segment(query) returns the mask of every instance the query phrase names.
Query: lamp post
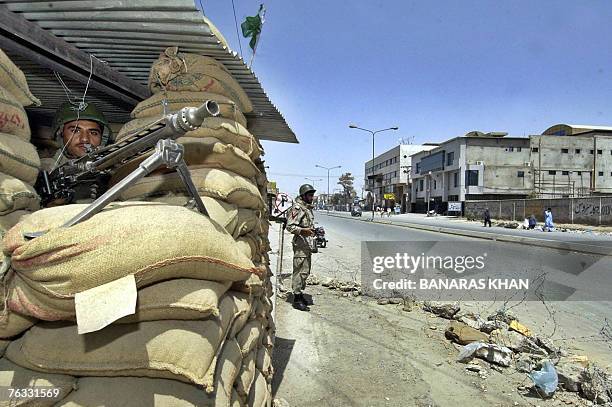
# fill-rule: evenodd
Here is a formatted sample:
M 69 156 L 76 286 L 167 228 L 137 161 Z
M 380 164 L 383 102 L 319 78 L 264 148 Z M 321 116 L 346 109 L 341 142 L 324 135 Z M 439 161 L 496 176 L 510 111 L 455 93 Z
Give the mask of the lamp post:
M 378 133 L 391 130 L 395 131 L 399 129 L 397 126 L 378 130 L 373 131 L 368 129 L 362 128 L 352 124 L 349 124 L 349 128 L 354 129 L 361 130 L 370 133 L 372 136 L 372 181 L 373 179 L 372 194 L 373 199 L 372 202 L 372 222 L 374 219 L 374 204 L 376 200 L 375 198 L 376 196 L 374 190 L 374 171 L 375 149 L 375 135 Z
M 315 165 L 315 167 L 320 168 L 327 170 L 327 197 L 326 201 L 327 211 L 329 214 L 329 192 L 330 194 L 329 187 L 329 180 L 330 172 L 331 170 L 341 168 L 341 166 L 327 167 L 326 167 L 319 165 Z

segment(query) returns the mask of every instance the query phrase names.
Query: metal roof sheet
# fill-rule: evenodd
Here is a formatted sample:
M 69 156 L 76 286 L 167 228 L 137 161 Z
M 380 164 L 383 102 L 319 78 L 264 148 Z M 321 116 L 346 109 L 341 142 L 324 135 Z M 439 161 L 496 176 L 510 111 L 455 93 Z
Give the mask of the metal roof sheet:
M 115 93 L 89 89 L 88 95 L 94 103 L 99 104 L 112 121 L 123 122 L 129 120 L 129 113 L 135 101 L 141 100 L 148 95 L 147 83 L 150 65 L 168 46 L 178 46 L 182 52 L 190 52 L 213 57 L 222 63 L 243 88 L 251 100 L 254 112 L 246 114 L 249 124 L 249 130 L 260 139 L 287 142 L 297 142 L 297 138 L 277 108 L 272 104 L 254 73 L 237 54 L 231 51 L 222 35 L 210 21 L 196 8 L 193 0 L 56 0 L 52 1 L 36 0 L 0 0 L 0 4 L 58 38 L 86 53 L 93 55 L 99 62 L 117 73 L 115 85 L 125 85 L 123 91 L 128 96 L 120 101 Z M 26 74 L 32 92 L 44 102 L 42 107 L 27 107 L 32 112 L 49 115 L 58 103 L 65 100 L 64 91 L 50 70 L 43 68 L 35 61 L 30 60 L 14 50 L 6 50 L 9 55 Z M 82 81 L 69 80 L 64 77 L 65 84 L 77 94 L 82 94 L 84 87 Z M 114 83 L 106 83 L 107 88 L 113 88 Z M 82 62 L 89 66 L 89 60 Z

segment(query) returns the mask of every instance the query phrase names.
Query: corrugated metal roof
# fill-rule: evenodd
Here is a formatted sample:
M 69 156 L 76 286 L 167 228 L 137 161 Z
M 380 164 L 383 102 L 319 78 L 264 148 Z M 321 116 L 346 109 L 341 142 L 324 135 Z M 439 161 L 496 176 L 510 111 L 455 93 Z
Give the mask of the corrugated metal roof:
M 93 55 L 111 69 L 121 74 L 127 84 L 133 80 L 131 98 L 138 100 L 143 98 L 142 86 L 146 86 L 150 67 L 153 62 L 163 50 L 170 46 L 179 46 L 180 50 L 213 57 L 222 62 L 247 93 L 255 110 L 246 115 L 249 122 L 249 130 L 260 139 L 288 142 L 297 142 L 296 137 L 276 107 L 272 104 L 255 75 L 238 55 L 229 49 L 222 35 L 196 7 L 193 0 L 56 0 L 52 1 L 30 0 L 0 0 L 11 12 L 16 13 L 50 33 L 81 50 Z M 59 102 L 65 99 L 64 92 L 51 72 L 9 50 L 8 54 L 25 72 L 32 91 L 45 104 L 41 107 L 27 109 L 48 115 Z M 94 103 L 100 103 L 112 120 L 123 122 L 129 120 L 130 103 L 126 100 L 118 102 L 116 97 L 89 89 L 88 95 Z M 65 79 L 69 87 L 78 94 L 82 92 L 83 84 Z

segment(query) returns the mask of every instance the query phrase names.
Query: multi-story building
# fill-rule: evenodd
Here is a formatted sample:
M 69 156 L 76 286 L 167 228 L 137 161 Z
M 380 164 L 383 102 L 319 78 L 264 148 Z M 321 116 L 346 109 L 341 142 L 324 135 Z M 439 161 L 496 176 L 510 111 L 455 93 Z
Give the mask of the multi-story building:
M 410 186 L 412 161 L 411 156 L 416 152 L 435 148 L 436 144 L 429 143 L 423 145 L 405 144 L 401 144 L 393 148 L 365 163 L 365 188 L 368 192 L 367 206 L 370 207 L 373 199 L 376 206 L 393 207 L 396 203 L 401 205 L 403 213 L 410 207 Z
M 412 189 L 411 202 L 413 211 L 424 212 L 427 208 L 445 212 L 449 202 L 462 202 L 467 200 L 521 198 L 527 197 L 533 190 L 531 172 L 529 138 L 505 137 L 507 133 L 492 133 L 470 132 L 464 136 L 451 139 L 428 151 L 422 151 L 412 155 Z
M 422 212 L 430 208 L 441 212 L 446 211 L 449 202 L 463 202 L 469 200 L 489 200 L 523 198 L 556 198 L 608 193 L 612 193 L 612 127 L 558 124 L 549 128 L 540 135 L 531 135 L 527 137 L 506 137 L 507 133 L 491 133 L 471 132 L 461 137 L 454 138 L 442 143 L 433 150 L 419 152 L 412 155 L 412 210 Z
M 530 160 L 533 166 L 534 186 L 534 196 L 539 197 L 545 197 L 550 198 L 587 196 L 593 194 L 607 194 L 612 193 L 612 127 L 558 124 L 549 128 L 540 135 L 530 136 L 531 152 Z

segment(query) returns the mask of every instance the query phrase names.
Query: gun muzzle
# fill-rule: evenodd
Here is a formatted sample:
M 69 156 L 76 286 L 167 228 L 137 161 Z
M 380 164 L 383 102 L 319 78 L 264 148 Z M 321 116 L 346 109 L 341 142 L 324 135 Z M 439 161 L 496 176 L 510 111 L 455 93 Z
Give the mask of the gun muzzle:
M 219 115 L 220 111 L 219 105 L 216 101 L 212 100 L 207 100 L 200 107 L 196 108 L 188 108 L 185 114 L 185 120 L 190 127 L 200 127 L 205 119 L 209 117 L 215 117 Z

